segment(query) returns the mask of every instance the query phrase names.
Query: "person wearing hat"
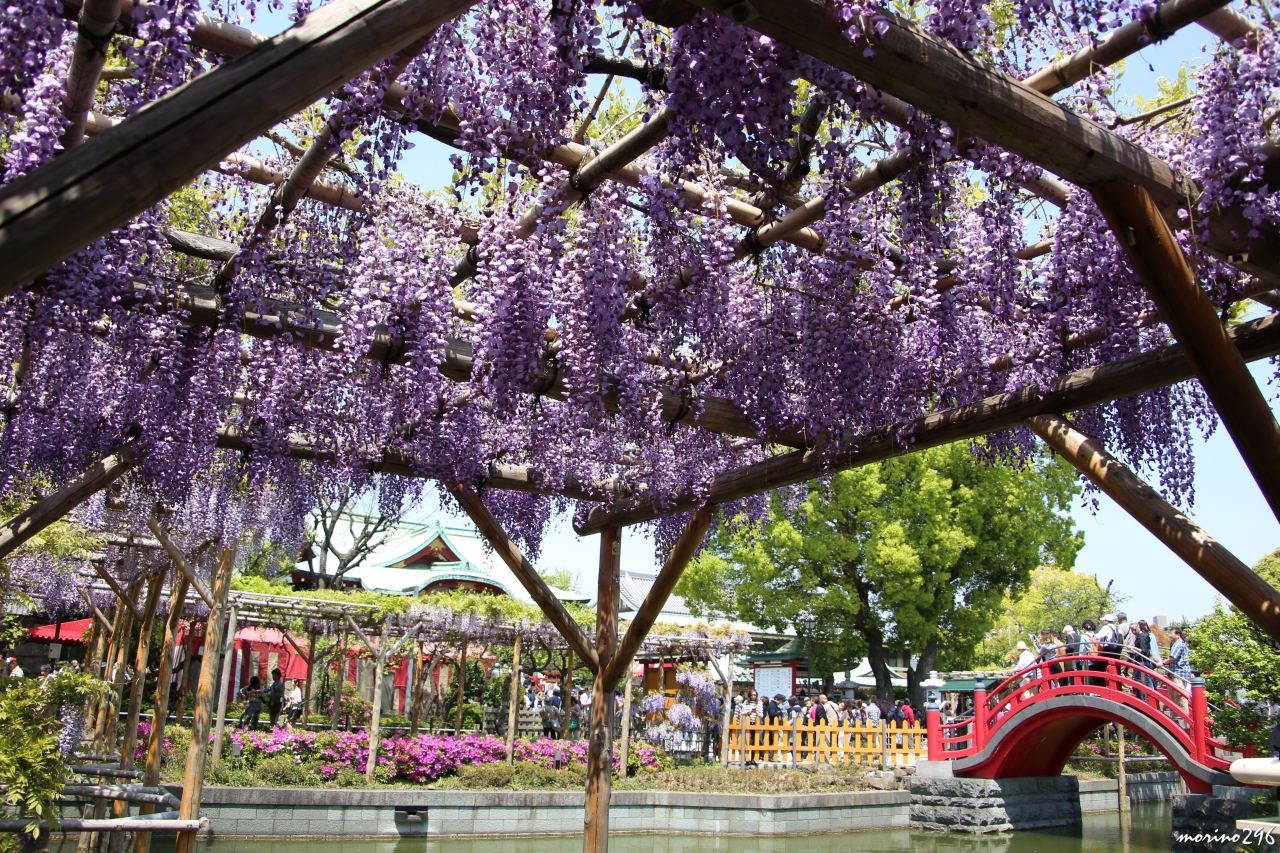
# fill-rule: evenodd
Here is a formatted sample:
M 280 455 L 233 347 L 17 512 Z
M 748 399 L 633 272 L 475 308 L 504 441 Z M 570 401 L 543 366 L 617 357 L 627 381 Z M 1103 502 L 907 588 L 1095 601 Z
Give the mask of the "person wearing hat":
M 7 674 L 11 678 L 20 679 L 26 676 L 18 663 L 17 658 L 11 656 L 6 659 Z
M 1115 659 L 1120 659 L 1121 648 L 1116 630 L 1116 614 L 1108 613 L 1101 617 L 1102 626 L 1097 631 L 1094 636 L 1094 653 L 1103 657 Z M 1105 672 L 1108 666 L 1108 662 L 1099 660 L 1090 664 L 1090 670 L 1097 672 Z M 1090 684 L 1101 687 L 1107 685 L 1104 678 L 1092 678 Z
M 1080 645 L 1081 639 L 1072 625 L 1068 624 L 1064 626 L 1061 633 L 1062 649 L 1062 654 L 1068 657 L 1080 654 Z M 1062 665 L 1065 672 L 1072 672 L 1078 670 L 1077 662 L 1069 661 Z M 1066 685 L 1074 684 L 1074 679 L 1069 678 L 1062 681 Z

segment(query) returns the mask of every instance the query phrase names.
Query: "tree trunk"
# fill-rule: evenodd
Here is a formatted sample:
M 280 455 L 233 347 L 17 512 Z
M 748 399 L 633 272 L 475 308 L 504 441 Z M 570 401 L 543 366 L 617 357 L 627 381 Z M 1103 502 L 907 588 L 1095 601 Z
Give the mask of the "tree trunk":
M 892 681 L 892 673 L 885 660 L 883 636 L 879 630 L 864 631 L 868 645 L 868 658 L 876 683 L 876 696 L 879 700 L 892 702 L 894 697 Z
M 908 668 L 908 691 L 911 704 L 918 716 L 922 714 L 925 706 L 926 692 L 921 683 L 928 678 L 930 672 L 935 670 L 939 640 L 938 635 L 934 634 L 926 643 L 924 650 L 919 656 L 916 666 Z
M 455 737 L 461 733 L 465 700 L 466 661 L 467 653 L 467 641 L 464 637 L 462 645 L 457 677 L 458 686 L 457 693 L 457 703 L 454 732 Z

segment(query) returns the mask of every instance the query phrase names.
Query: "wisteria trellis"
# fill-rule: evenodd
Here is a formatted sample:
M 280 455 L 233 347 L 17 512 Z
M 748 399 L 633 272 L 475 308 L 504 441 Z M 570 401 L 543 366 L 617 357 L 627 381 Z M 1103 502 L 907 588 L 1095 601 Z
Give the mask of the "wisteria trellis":
M 1170 338 L 1088 192 L 1073 192 L 1056 220 L 1024 188 L 1041 170 L 913 109 L 894 127 L 883 95 L 855 78 L 719 15 L 688 7 L 671 28 L 648 21 L 645 6 L 577 0 L 486 0 L 436 32 L 390 85 L 392 58 L 276 130 L 305 147 L 325 120 L 342 150 L 322 179 L 362 200 L 345 206 L 305 199 L 273 228 L 256 228 L 275 188 L 252 180 L 252 161 L 287 175 L 294 155 L 259 144 L 10 296 L 0 318 L 0 379 L 9 390 L 0 453 L 0 492 L 11 493 L 38 477 L 59 484 L 134 436 L 143 460 L 125 481 L 132 530 L 159 501 L 190 542 L 235 538 L 242 528 L 292 546 L 307 508 L 336 481 L 379 482 L 383 501 L 417 495 L 425 481 L 482 482 L 491 462 L 528 465 L 552 494 L 569 480 L 662 496 L 701 488 L 712 473 L 767 457 L 780 431 L 832 450 L 864 431 L 1156 347 Z M 1274 20 L 1250 2 L 1242 11 L 1255 28 L 1246 39 L 1212 44 L 1194 79 L 1194 98 L 1170 120 L 1120 123 L 1103 67 L 1060 97 L 1066 105 L 1170 161 L 1202 187 L 1180 239 L 1215 304 L 1224 311 L 1258 283 L 1202 251 L 1195 239 L 1222 209 L 1240 209 L 1257 230 L 1280 226 L 1280 202 L 1272 189 L 1280 62 Z M 968 0 L 913 6 L 919 25 L 1016 79 L 1136 19 L 1163 37 L 1156 5 L 1128 0 L 1017 1 L 1008 13 Z M 13 0 L 0 23 L 5 183 L 58 156 L 66 123 L 61 107 L 75 32 L 73 3 Z M 165 0 L 127 6 L 107 62 L 127 70 L 100 85 L 96 122 L 122 118 L 227 58 L 195 46 L 192 35 L 208 18 L 253 16 L 253 0 Z M 586 70 L 630 30 L 628 56 L 645 69 L 640 119 L 669 110 L 669 125 L 630 182 L 606 183 L 567 203 L 577 173 L 542 156 L 567 140 L 593 94 Z M 1136 466 L 1154 470 L 1174 501 L 1192 500 L 1188 432 L 1214 423 L 1199 386 L 1184 384 L 1085 410 L 1077 420 Z M 761 205 L 768 221 L 821 194 L 820 252 L 792 243 L 746 244 L 733 205 Z M 395 173 L 417 127 L 447 129 L 458 174 L 455 194 L 425 193 Z M 562 498 L 491 491 L 485 500 L 530 553 Z M 685 416 L 717 398 L 735 405 L 759 441 L 670 423 L 658 401 L 678 393 Z M 797 118 L 813 102 L 823 109 L 809 178 L 796 198 L 777 191 L 795 151 Z M 195 259 L 170 247 L 175 228 L 239 244 L 233 266 Z M 897 183 L 873 194 L 854 190 L 857 178 L 887 148 L 913 155 Z M 887 14 L 873 3 L 834 2 L 851 38 L 883 31 Z M 214 322 L 194 323 L 173 297 L 212 283 L 221 309 Z M 465 383 L 439 371 L 440 353 L 450 339 L 469 340 L 474 361 Z M 336 313 L 342 335 L 304 342 L 295 330 L 320 323 L 321 311 Z M 991 439 L 1001 453 L 1026 454 L 1033 439 L 1022 429 Z M 1017 257 L 1042 227 L 1054 245 L 1043 261 Z M 680 519 L 655 521 L 660 548 L 675 539 Z M 390 455 L 424 480 L 378 473 Z M 273 333 L 279 302 L 291 304 L 286 330 Z M 226 428 L 237 430 L 239 450 L 219 446 Z M 296 458 L 300 439 L 325 460 Z M 558 389 L 553 400 L 538 379 L 550 373 Z M 684 180 L 706 190 L 693 204 Z M 481 222 L 474 246 L 458 240 Z M 388 338 L 382 359 L 365 357 Z M 465 256 L 475 275 L 456 274 Z

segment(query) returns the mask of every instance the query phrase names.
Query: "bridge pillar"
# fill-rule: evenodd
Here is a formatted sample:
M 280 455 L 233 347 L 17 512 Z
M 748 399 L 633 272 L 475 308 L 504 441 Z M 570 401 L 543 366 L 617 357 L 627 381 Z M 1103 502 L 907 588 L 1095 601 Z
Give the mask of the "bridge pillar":
M 941 723 L 941 710 L 939 704 L 935 701 L 928 701 L 926 705 L 926 721 L 927 757 L 928 761 L 940 761 L 944 759 Z
M 975 751 L 981 751 L 987 744 L 987 695 L 985 681 L 980 677 L 975 679 L 974 694 L 973 741 L 973 747 Z
M 1190 690 L 1191 694 L 1190 707 L 1192 730 L 1191 734 L 1194 746 L 1194 757 L 1197 762 L 1204 763 L 1206 756 L 1206 740 L 1208 720 L 1208 708 L 1205 690 L 1205 680 L 1201 677 L 1192 677 L 1190 684 Z

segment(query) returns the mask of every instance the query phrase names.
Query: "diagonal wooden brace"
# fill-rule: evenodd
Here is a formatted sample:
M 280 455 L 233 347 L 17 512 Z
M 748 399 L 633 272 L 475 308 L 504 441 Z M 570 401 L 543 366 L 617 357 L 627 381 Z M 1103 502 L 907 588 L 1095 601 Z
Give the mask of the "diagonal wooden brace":
M 497 520 L 483 503 L 474 489 L 462 484 L 449 486 L 453 495 L 491 545 L 520 581 L 550 621 L 559 631 L 575 654 L 595 673 L 599 667 L 598 656 L 587 636 L 519 549 L 506 534 Z
M 1167 546 L 1273 638 L 1280 643 L 1280 593 L 1164 498 L 1130 469 L 1060 415 L 1042 415 L 1028 420 L 1026 425 Z
M 673 548 L 610 661 L 604 679 L 605 687 L 611 691 L 627 669 L 662 610 L 688 564 L 698 551 L 718 511 L 716 505 L 706 505 L 697 510 L 689 520 L 684 531 Z
M 1240 354 L 1231 343 L 1224 324 L 1202 289 L 1197 285 L 1195 274 L 1148 191 L 1128 181 L 1111 181 L 1093 190 L 1093 195 L 1140 280 L 1174 334 L 1276 517 L 1280 520 L 1280 425 Z

